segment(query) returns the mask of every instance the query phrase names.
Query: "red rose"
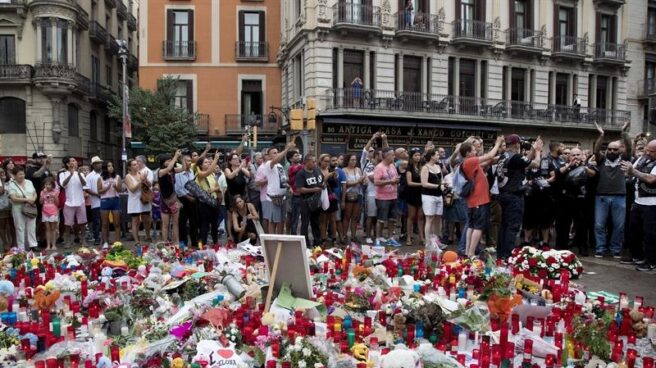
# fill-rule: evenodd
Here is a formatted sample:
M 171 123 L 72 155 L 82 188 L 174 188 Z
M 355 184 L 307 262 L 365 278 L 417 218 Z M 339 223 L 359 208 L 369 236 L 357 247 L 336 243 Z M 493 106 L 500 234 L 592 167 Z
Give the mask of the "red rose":
M 540 269 L 538 272 L 538 276 L 542 279 L 543 279 L 547 278 L 548 274 L 546 270 L 544 269 Z
M 528 260 L 529 267 L 536 267 L 538 262 L 537 259 L 533 258 L 532 258 Z
M 549 256 L 551 257 L 548 257 L 546 261 L 547 265 L 552 265 L 558 262 L 557 261 L 553 256 Z

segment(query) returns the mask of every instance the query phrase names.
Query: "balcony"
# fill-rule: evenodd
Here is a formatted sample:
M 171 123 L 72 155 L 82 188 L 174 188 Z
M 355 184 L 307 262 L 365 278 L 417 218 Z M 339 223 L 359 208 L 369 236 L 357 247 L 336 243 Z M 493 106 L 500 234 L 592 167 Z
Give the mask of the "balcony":
M 97 82 L 90 82 L 90 92 L 89 96 L 92 101 L 99 104 L 105 104 L 109 101 L 111 94 L 107 87 L 104 86 Z
M 132 70 L 137 70 L 139 66 L 138 58 L 134 54 L 130 54 L 128 57 L 127 67 Z
M 117 7 L 117 16 L 119 20 L 127 20 L 128 16 L 128 11 L 127 7 L 123 2 L 122 0 L 118 0 Z
M 259 61 L 264 62 L 268 61 L 268 42 L 251 42 L 237 41 L 235 45 L 235 53 L 237 61 Z
M 137 30 L 137 22 L 136 18 L 132 13 L 128 14 L 127 23 L 128 29 L 133 32 Z
M 105 2 L 106 7 L 110 8 L 108 9 L 113 9 L 117 7 L 117 3 L 123 0 L 104 0 Z
M 38 87 L 43 89 L 46 93 L 50 92 L 59 94 L 63 92 L 69 92 L 76 87 L 76 68 L 70 64 L 53 62 L 51 63 L 39 63 L 35 65 L 33 79 L 33 83 Z
M 586 47 L 585 39 L 572 36 L 557 36 L 552 39 L 552 57 L 557 58 L 575 60 L 581 60 L 585 57 Z
M 376 115 L 403 118 L 409 116 L 426 119 L 444 119 L 456 121 L 489 123 L 496 122 L 514 125 L 534 126 L 538 124 L 579 128 L 592 128 L 594 122 L 608 128 L 619 128 L 630 116 L 630 111 L 597 109 L 592 108 L 565 106 L 461 96 L 456 96 L 375 90 L 359 90 L 351 88 L 332 89 L 325 99 L 325 108 L 323 114 L 340 113 L 368 116 Z
M 606 42 L 603 42 L 594 44 L 594 63 L 600 64 L 611 65 L 623 65 L 626 60 L 626 46 L 623 44 L 610 43 Z
M 439 40 L 439 28 L 440 23 L 438 16 L 427 13 L 420 12 L 400 11 L 395 15 L 396 21 L 396 36 L 407 39 L 424 40 Z
M 520 28 L 513 28 L 506 31 L 506 51 L 541 54 L 543 47 L 543 40 L 544 36 L 542 32 L 536 30 Z
M 258 125 L 258 134 L 277 134 L 279 126 L 278 121 L 269 121 L 268 115 L 254 115 L 256 114 L 247 115 L 225 114 L 225 130 L 226 134 L 242 135 L 245 131 L 246 127 L 250 125 Z
M 456 45 L 473 46 L 488 46 L 492 45 L 493 37 L 493 24 L 482 21 L 474 20 L 457 20 L 453 22 L 453 38 L 451 42 Z
M 13 84 L 30 84 L 33 72 L 33 69 L 31 65 L 15 65 L 8 64 L 4 65 L 0 65 L 0 85 Z
M 196 41 L 182 41 L 164 40 L 163 43 L 163 58 L 168 61 L 194 61 L 196 58 Z
M 600 6 L 602 6 L 612 10 L 616 10 L 618 9 L 626 3 L 626 0 L 594 0 L 595 5 Z
M 89 15 L 87 11 L 82 8 L 79 4 L 76 5 L 77 11 L 76 18 L 76 22 L 79 28 L 83 30 L 88 30 L 89 28 Z
M 210 124 L 210 115 L 208 114 L 197 113 L 195 114 L 194 123 L 198 135 L 207 135 L 209 134 Z
M 94 21 L 90 22 L 89 29 L 89 36 L 92 41 L 98 44 L 103 45 L 107 42 L 108 34 L 106 30 L 99 22 L 94 20 Z
M 0 13 L 7 12 L 16 13 L 20 15 L 25 16 L 26 14 L 27 0 L 5 0 L 0 3 Z
M 333 6 L 333 28 L 340 31 L 344 34 L 349 32 L 376 33 L 381 33 L 381 14 L 380 7 L 351 2 L 339 2 Z
M 656 93 L 656 81 L 655 77 L 650 79 L 646 79 L 637 81 L 636 85 L 637 89 L 637 93 L 636 94 L 639 99 L 646 99 L 652 94 Z
M 108 34 L 107 39 L 107 43 L 106 41 L 105 48 L 106 52 L 110 55 L 118 55 L 119 49 L 119 47 L 115 38 L 115 37 L 110 34 Z
M 86 96 L 90 95 L 91 91 L 91 84 L 90 79 L 86 77 L 79 73 L 76 73 L 75 78 L 76 82 L 76 86 L 75 91 L 81 94 L 82 95 Z

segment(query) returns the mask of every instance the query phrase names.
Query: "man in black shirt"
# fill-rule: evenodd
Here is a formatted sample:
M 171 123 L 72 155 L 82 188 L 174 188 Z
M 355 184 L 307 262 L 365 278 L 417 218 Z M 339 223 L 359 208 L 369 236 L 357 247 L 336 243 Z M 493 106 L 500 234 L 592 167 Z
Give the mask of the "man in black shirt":
M 502 210 L 502 219 L 497 251 L 500 258 L 505 258 L 509 257 L 512 250 L 515 246 L 517 237 L 522 223 L 524 208 L 524 201 L 525 189 L 523 183 L 525 179 L 525 169 L 531 165 L 538 166 L 540 161 L 543 144 L 542 140 L 538 136 L 529 153 L 526 157 L 521 154 L 521 139 L 517 134 L 506 135 L 506 152 L 497 165 L 497 181 L 500 193 L 499 200 Z
M 321 194 L 326 185 L 321 171 L 316 166 L 316 157 L 312 154 L 307 154 L 304 160 L 304 168 L 296 174 L 296 189 L 300 194 L 302 198 L 301 221 L 301 235 L 305 236 L 307 246 L 317 246 L 321 244 L 321 237 L 319 225 L 319 219 L 321 211 Z M 308 222 L 312 229 L 313 243 L 311 243 L 308 234 Z
M 540 161 L 539 167 L 532 167 L 527 170 L 526 175 L 528 191 L 525 200 L 525 208 L 523 221 L 524 237 L 524 245 L 532 245 L 537 232 L 541 232 L 541 238 L 538 244 L 541 247 L 549 244 L 549 233 L 551 225 L 553 222 L 553 199 L 551 195 L 551 183 L 555 181 L 555 169 L 548 157 L 544 157 Z
M 32 181 L 38 198 L 43 188 L 43 181 L 48 177 L 52 176 L 49 167 L 52 161 L 52 156 L 48 156 L 41 152 L 35 152 L 32 156 L 32 160 L 26 165 L 26 178 Z M 38 213 L 36 220 L 37 228 L 37 236 L 40 242 L 43 242 L 45 238 L 45 230 L 41 220 L 41 203 L 37 200 L 36 202 Z

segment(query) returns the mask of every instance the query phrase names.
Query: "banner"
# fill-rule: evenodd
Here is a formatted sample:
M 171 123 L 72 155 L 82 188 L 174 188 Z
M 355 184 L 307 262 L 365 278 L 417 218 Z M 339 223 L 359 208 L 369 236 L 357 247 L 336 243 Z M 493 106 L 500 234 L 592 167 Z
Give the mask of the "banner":
M 125 138 L 132 138 L 132 133 L 131 120 L 129 110 L 129 89 L 126 83 L 123 87 L 123 115 L 124 113 L 123 120 L 123 132 Z

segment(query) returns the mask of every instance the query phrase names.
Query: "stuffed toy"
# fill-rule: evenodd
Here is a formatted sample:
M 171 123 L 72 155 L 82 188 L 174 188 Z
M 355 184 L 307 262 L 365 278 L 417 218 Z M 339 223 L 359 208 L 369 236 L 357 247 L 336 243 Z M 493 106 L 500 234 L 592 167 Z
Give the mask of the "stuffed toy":
M 394 330 L 395 336 L 403 336 L 403 332 L 405 327 L 406 318 L 400 313 L 396 313 L 393 318 L 394 324 Z
M 46 290 L 46 287 L 39 286 L 34 293 L 34 298 L 35 304 L 37 308 L 43 311 L 49 311 L 52 307 L 60 297 L 60 292 L 57 290 Z
M 353 355 L 358 361 L 365 362 L 368 360 L 368 356 L 369 350 L 367 346 L 364 344 L 360 343 L 358 344 L 354 344 L 352 348 L 351 349 L 351 353 L 352 351 Z
M 171 368 L 184 368 L 186 364 L 185 364 L 184 360 L 180 357 L 174 358 L 171 364 Z
M 110 267 L 104 267 L 101 271 L 101 282 L 107 284 L 105 285 L 109 284 L 110 281 L 112 277 L 113 271 L 114 270 Z
M 13 283 L 7 280 L 0 280 L 0 295 L 7 297 L 14 294 L 15 290 Z
M 149 275 L 146 278 L 143 283 L 147 287 L 152 289 L 156 289 L 161 288 L 164 284 L 166 280 L 162 274 L 162 270 L 158 267 L 153 267 L 150 271 Z
M 637 338 L 642 338 L 647 336 L 647 324 L 643 321 L 644 313 L 636 310 L 632 310 L 629 314 L 631 318 L 632 322 L 632 327 L 634 331 Z
M 381 362 L 381 368 L 417 368 L 421 367 L 421 362 L 419 354 L 414 351 L 401 348 L 396 348 L 396 349 L 387 354 L 382 357 Z

